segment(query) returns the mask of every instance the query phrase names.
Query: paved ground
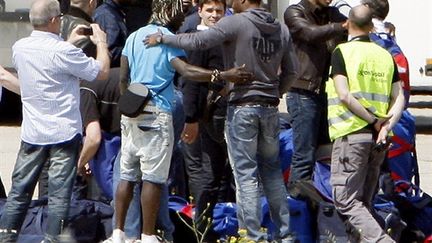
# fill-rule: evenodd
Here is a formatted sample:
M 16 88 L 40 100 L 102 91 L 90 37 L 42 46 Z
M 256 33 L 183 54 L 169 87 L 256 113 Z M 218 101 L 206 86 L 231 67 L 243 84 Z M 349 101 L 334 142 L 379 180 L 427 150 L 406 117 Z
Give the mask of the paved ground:
M 420 181 L 420 185 L 423 190 L 432 196 L 432 95 L 413 95 L 410 99 L 409 111 L 416 117 L 416 128 L 418 133 L 416 138 L 418 161 L 419 161 Z
M 19 147 L 20 139 L 20 127 L 14 126 L 0 126 L 0 174 L 6 190 L 8 192 L 10 188 L 11 184 L 11 175 L 16 158 L 16 155 Z M 432 149 L 431 151 L 432 143 L 432 135 L 417 135 L 417 144 L 418 158 L 420 167 L 420 171 L 421 185 L 422 189 L 429 194 L 432 195 Z

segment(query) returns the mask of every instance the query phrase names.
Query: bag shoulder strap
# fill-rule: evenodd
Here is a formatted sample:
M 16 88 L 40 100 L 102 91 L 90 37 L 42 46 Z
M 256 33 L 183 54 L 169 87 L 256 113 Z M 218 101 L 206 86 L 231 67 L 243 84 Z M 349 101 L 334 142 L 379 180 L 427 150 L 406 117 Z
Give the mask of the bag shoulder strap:
M 164 91 L 164 90 L 170 86 L 170 82 L 166 82 L 166 85 L 161 89 L 157 92 L 155 92 L 150 88 L 144 84 L 141 84 L 145 86 L 146 86 L 152 95 L 153 96 L 155 96 L 159 94 Z M 131 54 L 134 55 L 134 51 L 135 41 L 138 33 L 136 32 L 134 36 L 134 38 L 132 44 L 132 50 Z M 133 60 L 133 57 L 132 58 Z

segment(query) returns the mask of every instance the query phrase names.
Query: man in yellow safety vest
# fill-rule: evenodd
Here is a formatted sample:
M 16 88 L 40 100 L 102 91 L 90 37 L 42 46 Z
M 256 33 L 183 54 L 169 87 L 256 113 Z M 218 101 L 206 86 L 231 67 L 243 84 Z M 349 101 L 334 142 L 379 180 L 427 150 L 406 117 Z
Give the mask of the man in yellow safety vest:
M 378 223 L 370 213 L 371 203 L 376 190 L 380 170 L 380 166 L 384 160 L 385 152 L 382 148 L 387 142 L 386 138 L 389 132 L 399 119 L 404 107 L 404 98 L 398 73 L 391 55 L 384 49 L 369 40 L 368 34 L 372 27 L 372 17 L 370 9 L 366 6 L 360 5 L 351 10 L 348 22 L 348 32 L 352 38 L 349 42 L 339 45 L 332 54 L 332 64 L 330 72 L 330 79 L 327 85 L 328 101 L 328 117 L 330 138 L 334 141 L 331 165 L 331 181 L 335 206 L 340 214 L 346 216 L 349 222 L 360 235 L 362 242 L 395 242 L 383 230 Z

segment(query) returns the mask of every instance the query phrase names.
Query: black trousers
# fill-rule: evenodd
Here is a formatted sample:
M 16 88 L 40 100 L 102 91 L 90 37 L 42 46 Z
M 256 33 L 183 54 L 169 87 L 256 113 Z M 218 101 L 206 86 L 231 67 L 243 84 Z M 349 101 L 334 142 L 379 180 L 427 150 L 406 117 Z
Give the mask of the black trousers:
M 215 127 L 205 123 L 200 123 L 200 135 L 196 141 L 192 144 L 184 144 L 183 150 L 186 170 L 188 177 L 189 191 L 194 200 L 193 200 L 197 207 L 196 216 L 196 220 L 202 219 L 204 213 L 206 219 L 211 218 L 215 204 L 219 201 L 235 201 L 235 190 L 232 181 L 232 172 L 228 160 L 226 144 L 223 138 L 223 130 L 225 119 L 220 119 L 219 121 L 217 117 L 213 119 Z M 205 228 L 206 223 L 197 222 L 200 228 Z M 217 136 L 214 135 L 216 131 Z

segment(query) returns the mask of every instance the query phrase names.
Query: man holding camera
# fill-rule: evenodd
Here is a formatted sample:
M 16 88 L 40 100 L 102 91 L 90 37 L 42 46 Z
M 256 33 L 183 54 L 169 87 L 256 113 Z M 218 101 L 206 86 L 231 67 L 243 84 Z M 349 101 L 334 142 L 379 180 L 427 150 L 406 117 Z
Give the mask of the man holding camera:
M 20 82 L 21 98 L 23 105 L 22 140 L 12 177 L 12 188 L 9 194 L 0 222 L 0 242 L 16 242 L 38 178 L 45 163 L 49 163 L 48 176 L 48 223 L 44 242 L 57 242 L 58 238 L 67 222 L 72 187 L 76 173 L 76 167 L 81 141 L 82 126 L 79 108 L 79 80 L 104 80 L 108 78 L 109 68 L 110 63 L 106 41 L 106 34 L 95 24 L 91 24 L 94 34 L 89 38 L 97 47 L 97 59 L 87 57 L 82 51 L 71 44 L 80 39 L 86 37 L 82 35 L 82 25 L 78 25 L 72 32 L 67 43 L 59 37 L 60 27 L 60 7 L 57 0 L 37 0 L 32 3 L 29 16 L 34 29 L 30 36 L 17 41 L 13 47 L 13 60 Z
M 330 78 L 326 88 L 328 96 L 328 118 L 330 139 L 334 140 L 331 165 L 331 181 L 334 203 L 339 213 L 347 217 L 349 222 L 360 234 L 361 242 L 395 242 L 383 230 L 371 214 L 373 197 L 375 194 L 381 165 L 384 159 L 386 146 L 390 143 L 387 138 L 389 132 L 399 119 L 404 108 L 404 97 L 397 69 L 391 55 L 384 49 L 369 40 L 368 34 L 373 27 L 371 11 L 367 6 L 361 5 L 352 9 L 349 15 L 348 26 L 349 35 L 353 37 L 349 42 L 339 45 L 332 54 Z

